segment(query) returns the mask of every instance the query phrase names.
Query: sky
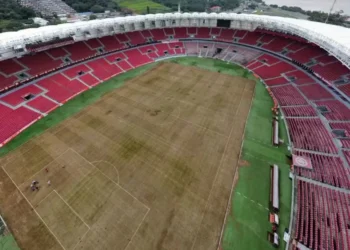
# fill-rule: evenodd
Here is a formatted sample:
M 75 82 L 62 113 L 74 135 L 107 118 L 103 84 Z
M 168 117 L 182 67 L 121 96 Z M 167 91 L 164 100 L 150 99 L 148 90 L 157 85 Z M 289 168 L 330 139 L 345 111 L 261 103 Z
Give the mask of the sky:
M 287 6 L 296 6 L 300 7 L 305 10 L 310 10 L 323 11 L 328 13 L 333 3 L 333 0 L 265 0 L 263 1 L 267 4 L 276 4 L 280 6 L 286 5 Z M 345 13 L 350 15 L 350 0 L 336 0 L 336 3 L 333 11 L 343 10 Z

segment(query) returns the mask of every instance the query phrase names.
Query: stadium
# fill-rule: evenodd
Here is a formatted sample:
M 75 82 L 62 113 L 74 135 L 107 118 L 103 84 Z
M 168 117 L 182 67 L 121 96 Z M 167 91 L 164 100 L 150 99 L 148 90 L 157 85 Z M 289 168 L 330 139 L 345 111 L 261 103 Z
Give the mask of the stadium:
M 0 34 L 0 212 L 1 216 L 0 245 L 2 249 L 126 249 L 181 249 L 243 249 L 319 249 L 350 250 L 350 31 L 345 27 L 288 18 L 229 13 L 167 13 L 122 17 L 29 29 Z

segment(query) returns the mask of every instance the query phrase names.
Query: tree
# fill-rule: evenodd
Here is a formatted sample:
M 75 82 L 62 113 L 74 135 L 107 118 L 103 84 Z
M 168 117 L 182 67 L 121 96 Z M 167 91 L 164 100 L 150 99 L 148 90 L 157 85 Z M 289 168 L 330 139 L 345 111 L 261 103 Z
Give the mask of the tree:
M 104 12 L 105 8 L 99 5 L 95 5 L 91 7 L 90 10 L 91 12 L 96 13 L 100 13 Z
M 97 19 L 97 16 L 92 14 L 91 16 L 90 14 L 89 20 L 93 20 Z

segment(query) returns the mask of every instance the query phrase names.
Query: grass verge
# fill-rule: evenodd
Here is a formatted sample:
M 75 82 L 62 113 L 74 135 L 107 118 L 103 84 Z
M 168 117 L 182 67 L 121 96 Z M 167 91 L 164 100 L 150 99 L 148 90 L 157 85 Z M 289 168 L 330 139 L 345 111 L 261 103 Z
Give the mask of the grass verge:
M 20 250 L 20 249 L 17 244 L 14 238 L 11 234 L 4 236 L 0 236 L 0 249 L 3 250 Z
M 257 83 L 254 97 L 251 109 L 247 123 L 241 159 L 245 161 L 245 166 L 240 167 L 238 171 L 238 181 L 232 195 L 231 210 L 227 221 L 223 239 L 223 250 L 238 249 L 242 250 L 261 249 L 275 249 L 267 240 L 267 231 L 271 231 L 271 226 L 268 221 L 268 217 L 270 178 L 270 165 L 274 164 L 278 164 L 280 171 L 280 221 L 279 234 L 281 242 L 280 249 L 284 249 L 283 235 L 284 229 L 289 227 L 292 184 L 289 178 L 289 167 L 286 163 L 286 153 L 288 153 L 287 147 L 283 146 L 278 148 L 272 146 L 272 124 L 271 126 L 272 117 L 271 108 L 273 104 L 271 99 L 265 87 L 262 83 Z M 285 124 L 281 122 L 280 132 L 283 139 L 287 142 L 288 140 Z
M 168 12 L 170 9 L 165 6 L 158 3 L 154 2 L 150 0 L 124 0 L 117 2 L 120 6 L 131 10 L 132 11 L 138 14 L 147 14 L 147 7 L 149 7 L 151 13 Z

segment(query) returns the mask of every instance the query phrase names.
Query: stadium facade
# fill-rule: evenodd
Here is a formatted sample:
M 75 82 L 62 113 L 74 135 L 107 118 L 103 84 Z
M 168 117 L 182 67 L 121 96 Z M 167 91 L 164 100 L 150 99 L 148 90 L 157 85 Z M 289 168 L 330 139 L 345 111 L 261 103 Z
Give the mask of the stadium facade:
M 259 28 L 285 33 L 293 34 L 304 38 L 310 42 L 318 45 L 337 58 L 349 67 L 350 65 L 350 33 L 349 29 L 344 27 L 297 19 L 267 16 L 251 15 L 246 14 L 226 13 L 168 13 L 166 14 L 154 14 L 135 16 L 120 17 L 100 20 L 94 20 L 86 22 L 81 22 L 21 30 L 16 32 L 9 32 L 0 34 L 0 51 L 2 59 L 10 58 L 19 55 L 15 53 L 15 50 L 21 48 L 25 50 L 26 45 L 52 41 L 52 40 L 73 37 L 75 41 L 80 41 L 109 35 L 146 29 L 173 27 L 217 27 L 218 20 L 231 20 L 229 28 L 243 30 L 253 31 Z

